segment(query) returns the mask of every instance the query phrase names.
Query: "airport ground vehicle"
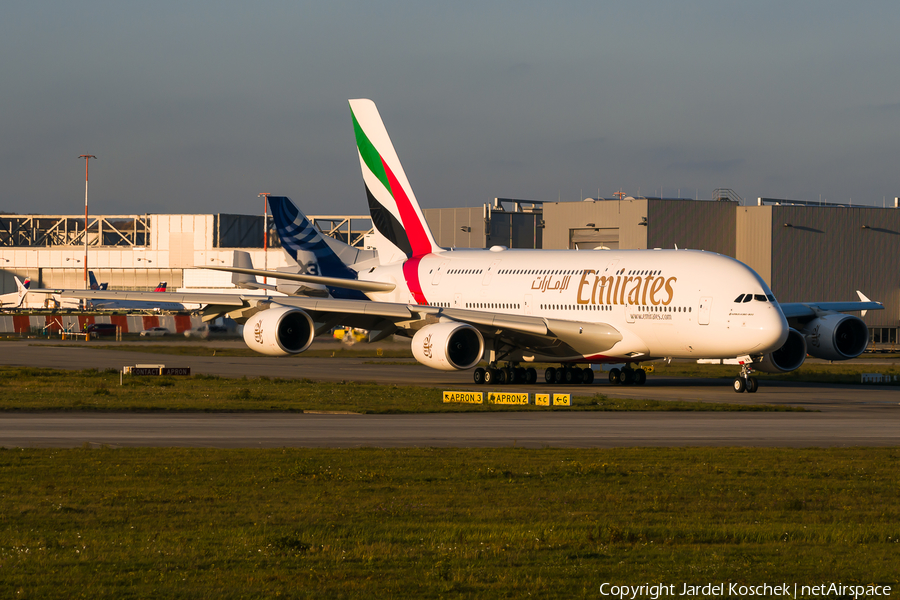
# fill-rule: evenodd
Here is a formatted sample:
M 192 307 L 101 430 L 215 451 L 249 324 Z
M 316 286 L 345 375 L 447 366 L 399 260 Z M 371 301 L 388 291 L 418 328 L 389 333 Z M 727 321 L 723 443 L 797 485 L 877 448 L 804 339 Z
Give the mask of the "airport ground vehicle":
M 141 331 L 139 335 L 142 337 L 159 337 L 167 335 L 170 333 L 168 329 L 164 327 L 153 327 Z
M 111 323 L 94 323 L 87 326 L 85 332 L 89 334 L 93 337 L 108 336 L 115 336 L 117 332 L 117 326 Z

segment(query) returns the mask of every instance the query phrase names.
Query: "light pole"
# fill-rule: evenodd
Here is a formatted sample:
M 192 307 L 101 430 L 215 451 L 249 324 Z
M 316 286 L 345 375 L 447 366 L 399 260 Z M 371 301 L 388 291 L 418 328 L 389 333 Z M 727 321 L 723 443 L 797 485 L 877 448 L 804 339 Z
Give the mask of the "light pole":
M 78 156 L 85 159 L 85 211 L 84 234 L 84 288 L 89 290 L 88 275 L 88 165 L 90 159 L 96 159 L 96 156 L 84 154 Z
M 263 229 L 263 239 L 264 261 L 264 270 L 267 270 L 267 217 L 268 210 L 267 209 L 267 202 L 269 193 L 259 193 L 258 197 L 264 197 Z M 267 277 L 264 276 L 264 285 L 267 284 Z

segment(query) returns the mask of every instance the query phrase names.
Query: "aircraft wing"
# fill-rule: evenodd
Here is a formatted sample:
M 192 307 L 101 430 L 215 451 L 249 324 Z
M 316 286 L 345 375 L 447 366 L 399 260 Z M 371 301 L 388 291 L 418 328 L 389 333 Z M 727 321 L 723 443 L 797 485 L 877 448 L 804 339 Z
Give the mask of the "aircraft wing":
M 472 325 L 485 337 L 501 343 L 505 342 L 541 355 L 566 357 L 574 355 L 586 355 L 603 352 L 611 348 L 622 339 L 621 333 L 611 326 L 604 324 L 558 320 L 524 315 L 512 315 L 472 310 L 354 300 L 279 297 L 272 300 L 277 304 L 299 308 L 310 314 L 317 325 L 317 333 L 337 325 L 351 326 L 370 330 L 370 341 L 376 341 L 415 321 L 421 321 L 426 324 L 444 319 Z
M 238 267 L 216 266 L 204 266 L 199 268 L 242 274 L 267 277 L 286 280 L 317 284 L 347 289 L 358 290 L 364 292 L 389 292 L 396 288 L 395 284 L 369 281 L 312 275 L 290 273 Z
M 427 323 L 450 320 L 471 325 L 480 331 L 485 338 L 494 340 L 496 345 L 507 343 L 540 355 L 567 357 L 574 355 L 587 355 L 606 351 L 622 340 L 623 334 L 608 324 L 559 320 L 526 315 L 516 315 L 472 310 L 358 300 L 286 296 L 273 297 L 224 293 L 214 293 L 115 291 L 60 289 L 39 289 L 32 292 L 58 294 L 68 297 L 95 300 L 123 300 L 166 303 L 203 304 L 204 321 L 225 314 L 240 320 L 245 312 L 254 312 L 277 305 L 298 308 L 308 313 L 315 323 L 317 335 L 337 325 L 356 327 L 370 330 L 370 342 L 382 339 L 401 329 L 413 328 L 415 322 Z
M 462 309 L 446 308 L 440 310 L 443 317 L 470 324 L 478 329 L 485 338 L 493 338 L 495 342 L 506 343 L 545 356 L 570 357 L 574 355 L 582 355 L 586 356 L 606 352 L 623 339 L 622 333 L 608 324 L 570 321 L 523 315 L 511 315 Z
M 239 294 L 194 293 L 138 291 L 79 290 L 72 289 L 32 289 L 31 292 L 60 295 L 65 297 L 94 300 L 117 300 L 144 301 L 150 303 L 163 303 L 168 304 L 173 303 L 211 305 L 240 306 L 246 304 Z
M 787 319 L 817 316 L 820 312 L 853 312 L 860 311 L 864 317 L 867 310 L 883 310 L 884 306 L 881 302 L 876 302 L 872 301 L 860 292 L 857 291 L 861 301 L 831 302 L 786 303 L 778 303 L 782 311 Z

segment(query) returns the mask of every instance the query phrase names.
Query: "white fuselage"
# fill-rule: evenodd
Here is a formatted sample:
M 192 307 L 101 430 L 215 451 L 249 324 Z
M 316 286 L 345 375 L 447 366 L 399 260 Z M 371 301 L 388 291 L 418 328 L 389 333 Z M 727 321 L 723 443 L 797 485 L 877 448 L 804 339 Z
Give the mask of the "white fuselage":
M 623 340 L 606 352 L 571 358 L 597 362 L 641 361 L 664 357 L 683 358 L 729 358 L 767 353 L 778 349 L 787 339 L 788 324 L 765 282 L 751 269 L 735 259 L 713 253 L 687 250 L 589 250 L 510 250 L 495 247 L 491 250 L 444 251 L 360 272 L 360 279 L 396 283 L 395 291 L 369 295 L 374 300 L 446 307 L 505 314 L 545 317 L 552 326 L 553 320 L 609 324 L 623 334 Z M 738 296 L 753 294 L 752 302 L 735 302 Z

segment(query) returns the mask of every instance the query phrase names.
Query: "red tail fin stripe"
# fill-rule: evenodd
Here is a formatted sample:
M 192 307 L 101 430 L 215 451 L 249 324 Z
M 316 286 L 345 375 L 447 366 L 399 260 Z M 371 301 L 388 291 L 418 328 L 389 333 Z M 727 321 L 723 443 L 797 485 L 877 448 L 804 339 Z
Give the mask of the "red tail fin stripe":
M 419 216 L 400 183 L 382 157 L 382 161 L 391 189 L 391 193 L 400 212 L 401 220 L 409 238 L 414 257 L 424 255 L 433 251 L 428 235 L 425 230 Z
M 403 274 L 408 288 L 417 304 L 422 305 L 428 304 L 427 300 L 424 294 L 419 277 L 419 264 L 423 256 L 418 256 L 403 262 Z

